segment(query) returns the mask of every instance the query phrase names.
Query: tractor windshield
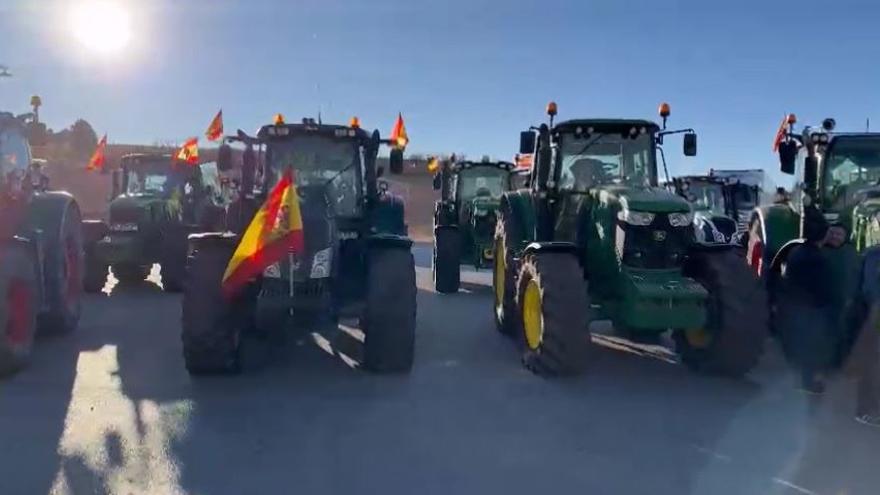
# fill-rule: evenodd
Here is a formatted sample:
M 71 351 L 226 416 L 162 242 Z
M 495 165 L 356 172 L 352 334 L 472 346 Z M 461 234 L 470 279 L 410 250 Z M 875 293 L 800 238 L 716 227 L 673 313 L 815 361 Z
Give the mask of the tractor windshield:
M 172 169 L 172 165 L 169 159 L 158 159 L 149 161 L 140 161 L 137 163 L 126 166 L 126 194 L 132 196 L 161 196 L 165 197 L 170 196 L 173 189 L 173 182 L 170 178 Z
M 477 166 L 463 169 L 459 174 L 456 193 L 461 201 L 469 201 L 479 196 L 497 198 L 501 196 L 508 188 L 509 176 L 509 172 L 503 169 L 492 166 Z
M 361 157 L 357 141 L 350 139 L 341 139 L 318 135 L 295 135 L 283 141 L 273 141 L 270 146 L 269 155 L 268 183 L 270 187 L 279 180 L 286 167 L 292 167 L 295 172 L 295 180 L 298 188 L 314 190 L 320 188 L 332 205 L 337 216 L 351 217 L 360 215 L 362 176 Z
M 648 186 L 656 183 L 656 168 L 653 147 L 653 136 L 649 133 L 641 134 L 634 138 L 624 136 L 619 133 L 595 134 L 581 136 L 571 133 L 562 135 L 559 149 L 561 166 L 558 179 L 559 188 L 576 192 L 586 192 L 592 188 L 604 185 L 617 184 L 636 186 Z
M 829 147 L 824 158 L 825 163 L 823 176 L 825 200 L 829 208 L 838 210 L 854 204 L 856 194 L 870 188 L 880 187 L 880 136 L 837 136 Z
M 5 129 L 0 128 L 0 182 L 6 179 L 8 174 L 12 174 L 19 175 L 18 180 L 24 177 L 31 160 L 29 145 L 23 133 L 15 127 L 10 127 Z
M 690 181 L 688 188 L 684 193 L 685 198 L 692 203 L 694 209 L 698 210 L 707 211 L 718 214 L 723 214 L 725 210 L 723 188 L 721 184 L 709 182 Z

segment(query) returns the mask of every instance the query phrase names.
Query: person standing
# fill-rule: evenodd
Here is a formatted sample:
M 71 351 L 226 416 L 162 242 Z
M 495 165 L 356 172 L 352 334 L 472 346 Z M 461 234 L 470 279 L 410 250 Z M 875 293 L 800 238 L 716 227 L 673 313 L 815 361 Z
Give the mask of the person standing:
M 864 424 L 880 428 L 880 246 L 875 246 L 865 250 L 861 281 L 861 296 L 868 307 L 867 314 L 856 338 L 849 357 L 848 370 L 857 377 L 857 390 L 856 420 Z
M 787 294 L 783 322 L 783 345 L 790 358 L 801 372 L 801 388 L 808 393 L 821 394 L 826 390 L 822 375 L 830 366 L 834 351 L 833 324 L 834 302 L 832 269 L 821 249 L 825 242 L 828 225 L 820 217 L 805 224 L 804 233 L 805 239 L 803 243 L 793 248 L 787 260 L 783 274 L 784 290 Z

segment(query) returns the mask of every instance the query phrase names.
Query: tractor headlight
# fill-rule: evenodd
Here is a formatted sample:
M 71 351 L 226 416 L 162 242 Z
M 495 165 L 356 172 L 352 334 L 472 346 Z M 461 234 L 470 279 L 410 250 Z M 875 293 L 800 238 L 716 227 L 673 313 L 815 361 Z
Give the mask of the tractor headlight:
M 654 220 L 656 214 L 649 212 L 634 211 L 626 209 L 623 209 L 618 212 L 618 219 L 631 225 L 638 226 L 649 226 Z
M 266 278 L 281 278 L 281 272 L 279 263 L 275 263 L 270 265 L 264 270 L 263 275 Z
M 310 274 L 310 278 L 316 279 L 319 278 L 326 278 L 330 276 L 330 271 L 332 255 L 332 248 L 327 248 L 316 252 L 313 258 L 312 266 Z
M 693 213 L 690 212 L 686 213 L 677 212 L 673 213 L 670 213 L 668 217 L 671 227 L 684 227 L 689 225 L 693 222 L 694 218 Z
M 118 232 L 122 233 L 127 232 L 138 232 L 138 223 L 113 223 L 109 225 L 109 230 L 113 232 Z

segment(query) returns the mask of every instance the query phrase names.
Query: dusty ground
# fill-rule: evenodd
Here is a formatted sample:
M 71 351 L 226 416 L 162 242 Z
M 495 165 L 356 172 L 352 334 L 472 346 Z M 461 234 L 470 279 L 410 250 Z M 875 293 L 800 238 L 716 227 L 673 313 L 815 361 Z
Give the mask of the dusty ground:
M 192 380 L 184 371 L 179 337 L 180 297 L 163 293 L 151 282 L 138 287 L 112 287 L 108 294 L 89 297 L 79 332 L 70 336 L 40 340 L 32 368 L 0 384 L 0 494 L 134 494 L 349 493 L 503 494 L 569 493 L 677 495 L 684 494 L 876 495 L 880 486 L 880 431 L 868 429 L 852 421 L 853 396 L 848 384 L 836 383 L 828 397 L 810 398 L 794 389 L 792 376 L 773 351 L 749 380 L 733 381 L 696 376 L 674 362 L 664 348 L 637 346 L 596 334 L 602 350 L 588 374 L 572 380 L 543 380 L 521 369 L 515 345 L 495 332 L 490 314 L 491 296 L 486 273 L 467 273 L 465 291 L 445 297 L 431 291 L 428 245 L 417 247 L 419 303 L 416 365 L 410 376 L 376 376 L 364 373 L 342 359 L 342 353 L 357 358 L 357 333 L 347 328 L 321 339 L 307 334 L 279 350 L 268 365 L 239 377 Z

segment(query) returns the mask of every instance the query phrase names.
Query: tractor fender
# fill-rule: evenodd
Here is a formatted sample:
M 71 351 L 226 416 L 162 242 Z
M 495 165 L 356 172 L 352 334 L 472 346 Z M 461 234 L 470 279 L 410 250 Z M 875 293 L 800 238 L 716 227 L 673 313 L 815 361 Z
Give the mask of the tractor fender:
M 395 195 L 386 192 L 380 195 L 373 204 L 371 214 L 371 226 L 373 232 L 378 233 L 392 234 L 406 237 L 408 230 L 404 217 L 405 209 L 405 205 L 403 199 Z
M 226 232 L 220 233 L 212 232 L 210 233 L 196 233 L 188 235 L 187 241 L 188 243 L 188 253 L 192 253 L 205 245 L 217 244 L 237 246 L 240 240 L 240 235 L 232 232 Z
M 103 220 L 83 220 L 82 225 L 83 239 L 84 245 L 89 246 L 104 238 L 109 232 L 109 227 Z
M 535 214 L 530 195 L 530 191 L 526 190 L 506 192 L 502 197 L 499 210 L 514 217 L 510 221 L 515 222 L 519 228 L 518 231 L 523 237 L 522 242 L 528 242 L 534 239 L 535 225 Z
M 524 251 L 524 255 L 536 253 L 544 253 L 548 252 L 557 253 L 570 253 L 576 256 L 578 251 L 576 244 L 571 242 L 532 242 L 527 245 Z
M 787 204 L 774 204 L 756 208 L 752 213 L 750 225 L 757 221 L 764 241 L 764 259 L 766 263 L 772 261 L 777 253 L 790 241 L 799 237 L 800 231 L 800 214 Z

